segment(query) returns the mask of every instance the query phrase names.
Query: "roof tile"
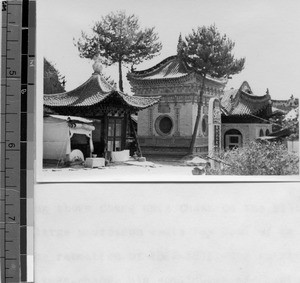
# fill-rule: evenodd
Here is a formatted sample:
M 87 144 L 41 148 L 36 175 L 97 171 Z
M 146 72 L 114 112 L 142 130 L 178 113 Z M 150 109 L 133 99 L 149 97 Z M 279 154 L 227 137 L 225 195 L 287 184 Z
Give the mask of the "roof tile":
M 187 77 L 192 74 L 196 74 L 194 70 L 189 67 L 183 60 L 179 58 L 175 55 L 176 56 L 171 56 L 165 59 L 158 64 L 149 69 L 138 71 L 133 71 L 127 75 L 129 81 L 135 80 L 138 81 L 151 81 L 156 80 L 177 79 Z M 225 79 L 221 79 L 213 78 L 207 75 L 207 79 L 223 84 L 228 81 Z
M 101 75 L 97 74 L 93 74 L 87 81 L 80 86 L 75 89 L 68 92 L 61 93 L 57 94 L 44 94 L 44 105 L 48 107 L 83 107 L 90 106 L 101 103 L 113 103 L 116 99 L 126 103 L 130 107 L 139 109 L 143 109 L 151 106 L 159 101 L 160 97 L 150 97 L 130 96 L 122 92 L 115 90 Z
M 221 99 L 221 105 L 224 111 L 223 111 L 227 116 L 234 115 L 254 115 L 260 112 L 268 107 L 271 107 L 271 99 L 269 94 L 262 96 L 257 96 L 252 93 L 251 90 L 248 92 L 242 89 L 244 82 L 240 88 L 241 89 L 231 89 L 225 92 Z

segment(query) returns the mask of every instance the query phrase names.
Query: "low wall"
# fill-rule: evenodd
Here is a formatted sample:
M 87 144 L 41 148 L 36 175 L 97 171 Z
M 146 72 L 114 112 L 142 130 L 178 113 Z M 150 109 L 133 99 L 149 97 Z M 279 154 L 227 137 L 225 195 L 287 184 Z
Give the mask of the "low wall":
M 151 137 L 139 137 L 139 141 L 143 154 L 148 155 L 179 155 L 183 156 L 189 154 L 192 137 L 183 137 L 179 136 L 167 137 L 161 137 L 153 136 Z M 207 137 L 200 137 L 196 139 L 194 150 L 195 153 L 203 154 L 204 155 L 208 153 L 208 141 Z

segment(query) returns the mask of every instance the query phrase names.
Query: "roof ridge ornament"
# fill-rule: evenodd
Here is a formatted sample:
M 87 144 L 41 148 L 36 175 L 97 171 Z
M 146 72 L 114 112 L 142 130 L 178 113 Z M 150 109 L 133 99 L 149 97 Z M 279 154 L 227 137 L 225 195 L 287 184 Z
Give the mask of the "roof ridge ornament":
M 184 51 L 185 44 L 183 40 L 182 41 L 182 37 L 181 32 L 178 39 L 177 50 L 177 54 L 178 58 L 182 58 L 183 51 Z
M 96 56 L 93 58 L 94 62 L 94 64 L 92 65 L 94 72 L 94 74 L 98 74 L 101 75 L 102 73 L 103 68 L 100 57 L 98 56 L 100 55 Z

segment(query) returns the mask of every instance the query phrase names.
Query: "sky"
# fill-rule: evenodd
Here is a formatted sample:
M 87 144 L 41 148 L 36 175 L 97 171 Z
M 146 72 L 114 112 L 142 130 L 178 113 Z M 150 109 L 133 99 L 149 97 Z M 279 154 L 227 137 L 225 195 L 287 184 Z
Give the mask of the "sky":
M 150 68 L 167 57 L 176 54 L 178 38 L 180 33 L 184 37 L 199 26 L 215 24 L 219 31 L 227 36 L 235 42 L 234 54 L 237 58 L 246 57 L 245 69 L 239 74 L 234 75 L 225 88 L 238 88 L 244 81 L 248 81 L 255 95 L 264 95 L 268 87 L 272 99 L 288 99 L 292 94 L 296 97 L 300 97 L 299 85 L 300 47 L 300 0 L 209 0 L 205 1 L 201 0 L 105 0 L 39 0 L 37 4 L 38 30 L 38 55 L 46 57 L 66 78 L 66 90 L 74 89 L 89 78 L 92 73 L 92 61 L 79 57 L 78 51 L 72 42 L 80 37 L 81 31 L 90 32 L 94 23 L 109 13 L 123 9 L 128 14 L 134 14 L 139 17 L 141 27 L 154 27 L 163 46 L 160 55 L 135 67 L 139 70 Z M 104 72 L 118 82 L 117 66 L 104 68 Z M 130 85 L 125 80 L 124 87 L 125 92 L 130 92 Z M 124 69 L 125 74 L 128 69 Z

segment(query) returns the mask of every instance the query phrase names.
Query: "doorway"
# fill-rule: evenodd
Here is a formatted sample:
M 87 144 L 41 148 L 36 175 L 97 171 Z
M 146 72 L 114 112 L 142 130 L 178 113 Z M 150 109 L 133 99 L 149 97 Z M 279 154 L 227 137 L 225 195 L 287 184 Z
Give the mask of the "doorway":
M 108 142 L 107 147 L 108 151 L 121 151 L 122 133 L 122 118 L 111 118 L 110 116 L 108 123 Z
M 235 129 L 231 129 L 231 130 L 226 131 L 224 137 L 224 148 L 227 149 L 232 149 L 240 147 L 242 147 L 242 136 L 241 132 Z
M 73 136 L 71 138 L 71 150 L 77 149 L 81 151 L 83 153 L 84 157 L 85 158 L 90 157 L 91 151 L 89 143 L 90 140 L 86 135 L 82 134 L 73 134 Z

